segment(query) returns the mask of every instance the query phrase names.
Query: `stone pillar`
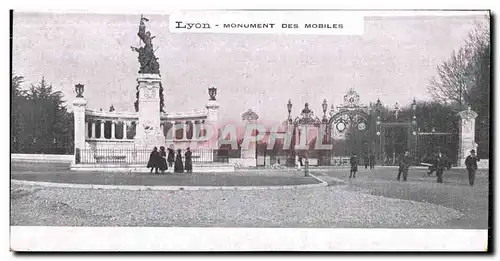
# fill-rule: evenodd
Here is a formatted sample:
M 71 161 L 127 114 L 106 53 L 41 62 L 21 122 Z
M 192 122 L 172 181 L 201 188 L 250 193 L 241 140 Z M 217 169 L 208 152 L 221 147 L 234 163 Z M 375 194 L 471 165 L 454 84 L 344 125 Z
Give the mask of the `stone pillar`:
M 477 150 L 477 144 L 475 141 L 475 120 L 478 115 L 477 113 L 471 110 L 470 105 L 467 110 L 462 111 L 457 114 L 460 118 L 459 140 L 459 144 L 458 165 L 461 166 L 465 166 L 465 159 L 469 154 L 471 149 Z
M 127 121 L 123 121 L 123 135 L 122 139 L 125 140 L 127 139 Z
M 254 136 L 257 135 L 255 130 L 252 131 L 252 137 L 247 137 L 247 132 L 250 132 L 250 129 L 247 130 L 247 128 L 252 128 L 249 126 L 256 126 L 256 122 L 259 117 L 256 113 L 250 109 L 242 114 L 242 119 L 245 125 L 245 129 L 244 131 L 245 135 L 244 139 L 249 139 L 247 138 L 254 139 L 247 142 L 243 142 L 242 145 L 245 146 L 241 148 L 241 164 L 245 166 L 256 166 L 257 162 L 256 161 L 256 149 L 257 145 Z M 248 146 L 244 145 L 248 144 Z
M 211 137 L 205 137 L 205 139 L 209 139 L 208 141 L 212 149 L 219 149 L 219 145 L 218 138 L 219 138 L 218 127 L 217 120 L 218 122 L 218 111 L 219 107 L 218 103 L 214 100 L 209 100 L 209 101 L 206 106 L 208 114 L 207 113 L 207 118 L 205 126 L 205 128 L 211 128 L 212 131 L 207 131 L 208 134 L 212 133 Z
M 96 129 L 95 120 L 92 120 L 91 125 L 91 134 L 93 139 L 97 138 L 96 137 Z
M 105 139 L 105 122 L 104 120 L 100 120 L 100 139 Z
M 136 131 L 135 144 L 143 148 L 151 148 L 155 146 L 164 145 L 165 143 L 165 138 L 160 129 L 160 100 L 159 91 L 161 79 L 158 74 L 139 74 L 137 79 L 139 87 L 139 116 L 138 123 L 136 126 Z
M 111 121 L 111 139 L 115 139 L 115 128 L 116 130 L 115 123 L 116 125 L 115 121 Z
M 85 137 L 86 139 L 89 138 L 88 127 L 89 122 L 85 121 Z
M 170 131 L 170 138 L 173 140 L 175 140 L 175 121 L 171 121 L 170 124 L 171 125 L 173 125 L 170 128 L 169 133 Z
M 186 120 L 185 122 L 184 120 L 183 125 L 183 140 L 188 140 L 188 135 L 187 137 L 188 131 L 188 126 L 189 126 Z
M 78 97 L 73 101 L 74 123 L 74 144 L 75 152 L 76 154 L 76 149 L 84 149 L 85 147 L 85 111 L 87 103 L 87 101 L 82 97 Z

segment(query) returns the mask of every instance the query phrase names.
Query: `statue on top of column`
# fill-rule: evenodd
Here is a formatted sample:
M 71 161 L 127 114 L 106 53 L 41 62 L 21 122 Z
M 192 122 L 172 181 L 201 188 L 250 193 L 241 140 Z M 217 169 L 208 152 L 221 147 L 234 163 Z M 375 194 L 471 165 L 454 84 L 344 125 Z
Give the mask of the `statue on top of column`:
M 138 59 L 140 64 L 140 68 L 139 73 L 159 74 L 159 67 L 158 58 L 155 56 L 152 41 L 156 37 L 151 35 L 150 31 L 146 31 L 146 27 L 145 22 L 149 21 L 148 19 L 141 15 L 140 23 L 139 28 L 138 35 L 141 40 L 145 45 L 141 47 L 131 47 L 133 51 L 137 51 L 139 55 Z

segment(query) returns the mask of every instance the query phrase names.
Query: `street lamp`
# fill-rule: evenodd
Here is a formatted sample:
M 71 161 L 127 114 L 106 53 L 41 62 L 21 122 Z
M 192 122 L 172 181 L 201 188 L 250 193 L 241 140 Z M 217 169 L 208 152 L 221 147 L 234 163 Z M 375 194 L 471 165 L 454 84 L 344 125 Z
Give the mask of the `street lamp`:
M 84 86 L 85 85 L 78 83 L 80 84 L 76 84 L 75 87 L 75 91 L 77 95 L 75 96 L 78 98 L 83 98 Z
M 381 102 L 379 98 L 378 97 L 376 104 L 375 105 L 377 112 L 379 112 L 380 114 L 381 106 Z
M 412 109 L 415 114 L 417 103 L 416 105 L 416 101 L 414 97 L 411 107 L 412 105 Z
M 293 106 L 290 99 L 289 98 L 287 105 L 288 115 L 288 119 L 290 123 L 292 122 L 291 115 L 291 111 Z
M 398 102 L 397 101 L 394 107 L 395 114 L 396 120 L 398 118 L 399 110 L 400 110 Z
M 326 121 L 326 113 L 328 106 L 326 99 L 324 99 L 322 104 L 323 114 L 324 112 L 323 120 Z

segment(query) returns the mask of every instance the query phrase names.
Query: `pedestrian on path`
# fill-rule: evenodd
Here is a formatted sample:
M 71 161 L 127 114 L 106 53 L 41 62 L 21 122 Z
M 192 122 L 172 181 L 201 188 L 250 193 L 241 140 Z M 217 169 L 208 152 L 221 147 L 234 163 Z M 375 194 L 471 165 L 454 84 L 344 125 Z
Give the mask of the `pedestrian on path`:
M 160 147 L 159 158 L 159 162 L 158 167 L 160 170 L 163 175 L 165 171 L 166 170 L 168 169 L 166 158 L 167 158 L 167 156 L 164 145 Z
M 353 153 L 350 159 L 350 166 L 351 164 L 350 174 L 349 178 L 356 178 L 356 173 L 358 170 L 358 159 L 356 155 L 356 153 Z
M 173 148 L 173 145 L 171 145 L 168 149 L 168 155 L 167 157 L 168 167 L 173 167 L 175 156 L 175 152 Z
M 436 168 L 437 182 L 439 183 L 443 183 L 443 174 L 445 169 L 447 168 L 448 164 L 446 157 L 439 151 L 437 156 L 435 160 L 436 164 Z
M 399 171 L 397 176 L 397 180 L 400 181 L 401 175 L 402 173 L 403 175 L 403 181 L 407 181 L 408 172 L 410 165 L 410 161 L 409 152 L 407 151 L 400 157 L 399 162 Z
M 178 149 L 177 152 L 175 162 L 174 168 L 174 172 L 178 173 L 182 173 L 184 172 L 184 168 L 183 164 L 182 159 L 181 149 Z
M 470 155 L 466 157 L 465 162 L 466 168 L 468 172 L 470 186 L 472 186 L 474 185 L 475 177 L 476 172 L 478 168 L 477 163 L 477 162 L 481 160 L 476 156 L 475 151 L 476 150 L 471 150 L 470 153 Z
M 150 155 L 149 160 L 147 164 L 147 168 L 151 168 L 150 172 L 151 174 L 154 168 L 155 170 L 155 174 L 158 174 L 159 164 L 159 160 L 160 156 L 157 147 L 154 147 L 153 150 Z
M 192 173 L 192 151 L 191 153 L 189 146 L 186 150 L 185 155 L 185 168 L 186 172 Z

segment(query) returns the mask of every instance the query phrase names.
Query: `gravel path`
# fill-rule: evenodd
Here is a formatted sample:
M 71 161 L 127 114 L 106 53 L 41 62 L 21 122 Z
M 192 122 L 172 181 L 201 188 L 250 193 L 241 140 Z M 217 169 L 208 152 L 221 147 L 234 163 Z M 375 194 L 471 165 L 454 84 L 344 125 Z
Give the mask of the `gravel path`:
M 336 187 L 328 187 L 311 189 L 281 190 L 224 191 L 220 190 L 202 191 L 136 191 L 54 188 L 18 185 L 12 184 L 11 189 L 11 225 L 101 226 L 148 226 L 247 227 L 300 227 L 391 228 L 441 228 L 447 220 L 460 218 L 462 214 L 455 210 L 437 205 L 369 195 L 353 191 L 346 191 Z

